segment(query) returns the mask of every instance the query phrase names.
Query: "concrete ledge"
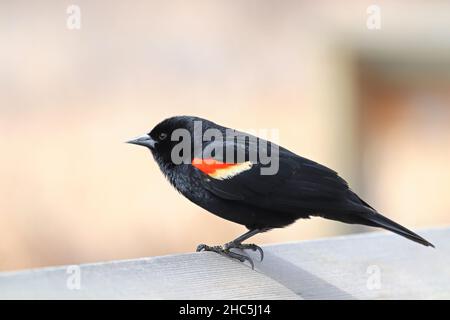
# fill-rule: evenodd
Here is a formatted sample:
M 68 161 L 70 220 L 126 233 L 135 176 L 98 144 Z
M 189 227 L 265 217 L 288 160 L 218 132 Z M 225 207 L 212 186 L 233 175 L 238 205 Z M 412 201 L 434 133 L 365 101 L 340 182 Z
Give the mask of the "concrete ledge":
M 252 252 L 247 253 L 255 259 L 255 271 L 245 265 L 212 253 L 195 253 L 80 265 L 71 269 L 66 266 L 15 272 L 0 273 L 0 299 L 229 299 L 450 299 L 450 228 L 422 231 L 418 232 L 436 245 L 436 249 L 424 247 L 388 233 L 371 233 L 318 240 L 264 246 L 266 257 L 262 263 L 257 262 L 257 255 Z M 79 279 L 80 289 L 76 288 Z

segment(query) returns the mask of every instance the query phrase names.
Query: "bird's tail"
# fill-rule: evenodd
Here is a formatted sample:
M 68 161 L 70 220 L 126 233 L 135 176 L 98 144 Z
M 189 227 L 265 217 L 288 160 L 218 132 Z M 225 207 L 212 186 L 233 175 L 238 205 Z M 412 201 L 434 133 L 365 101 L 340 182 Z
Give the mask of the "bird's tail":
M 367 224 L 373 226 L 382 228 L 393 232 L 406 238 L 421 244 L 425 246 L 430 246 L 434 248 L 434 245 L 429 242 L 415 233 L 411 231 L 397 223 L 387 218 L 380 214 L 376 213 L 372 213 L 370 214 L 364 215 L 364 220 L 366 220 L 364 224 Z

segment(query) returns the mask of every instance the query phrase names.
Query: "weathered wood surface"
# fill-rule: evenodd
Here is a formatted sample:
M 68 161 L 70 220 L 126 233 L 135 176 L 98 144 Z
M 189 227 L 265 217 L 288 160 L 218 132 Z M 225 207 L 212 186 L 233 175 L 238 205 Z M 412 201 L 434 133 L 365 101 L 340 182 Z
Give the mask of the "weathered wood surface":
M 256 270 L 213 253 L 196 253 L 80 265 L 80 290 L 67 285 L 69 277 L 66 266 L 15 272 L 0 273 L 0 299 L 47 299 L 51 298 L 66 299 L 228 299 L 437 299 L 450 298 L 450 227 L 418 232 L 436 245 L 436 249 L 421 246 L 388 233 L 370 233 L 311 241 L 297 242 L 264 246 L 265 258 L 262 263 L 257 262 L 257 255 L 252 252 L 248 254 L 255 258 Z

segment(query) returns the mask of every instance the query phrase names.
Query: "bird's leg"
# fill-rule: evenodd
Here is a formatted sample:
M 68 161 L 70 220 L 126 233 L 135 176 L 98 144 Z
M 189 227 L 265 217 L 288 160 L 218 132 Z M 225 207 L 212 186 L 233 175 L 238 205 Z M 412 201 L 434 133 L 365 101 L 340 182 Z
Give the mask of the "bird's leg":
M 227 250 L 233 249 L 233 248 L 242 250 L 247 249 L 253 250 L 254 251 L 258 251 L 260 254 L 260 261 L 263 261 L 264 257 L 264 253 L 262 249 L 262 248 L 255 244 L 243 244 L 242 242 L 259 233 L 267 231 L 269 229 L 252 229 L 232 241 L 227 243 L 224 245 L 224 249 Z
M 238 260 L 242 262 L 248 261 L 251 265 L 253 270 L 254 264 L 251 258 L 245 255 L 236 253 L 231 251 L 232 248 L 244 250 L 245 249 L 250 249 L 254 251 L 259 251 L 261 257 L 261 261 L 263 260 L 264 256 L 263 250 L 258 246 L 254 244 L 242 244 L 242 242 L 255 235 L 261 232 L 267 231 L 269 229 L 253 229 L 249 231 L 223 246 L 209 246 L 204 244 L 200 244 L 197 248 L 197 252 L 202 251 L 208 251 L 215 252 L 222 255 Z

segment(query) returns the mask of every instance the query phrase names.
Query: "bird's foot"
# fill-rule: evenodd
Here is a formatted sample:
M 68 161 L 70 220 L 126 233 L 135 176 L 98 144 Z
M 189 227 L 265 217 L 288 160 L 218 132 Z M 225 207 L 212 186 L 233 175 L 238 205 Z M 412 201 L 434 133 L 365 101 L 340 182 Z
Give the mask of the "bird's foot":
M 214 252 L 226 257 L 238 260 L 238 261 L 243 262 L 248 261 L 253 269 L 254 269 L 254 264 L 252 260 L 252 259 L 247 256 L 230 251 L 231 247 L 227 249 L 227 243 L 224 247 L 220 246 L 210 246 L 203 244 L 199 244 L 201 245 L 198 245 L 196 250 L 197 252 L 206 251 Z M 238 247 L 234 247 L 232 248 L 236 248 Z
M 228 250 L 229 250 L 233 248 L 242 250 L 249 249 L 253 251 L 258 251 L 260 255 L 260 261 L 262 262 L 264 258 L 264 253 L 262 249 L 262 248 L 255 244 L 245 244 L 238 242 L 233 242 L 233 241 L 224 245 L 224 248 Z

